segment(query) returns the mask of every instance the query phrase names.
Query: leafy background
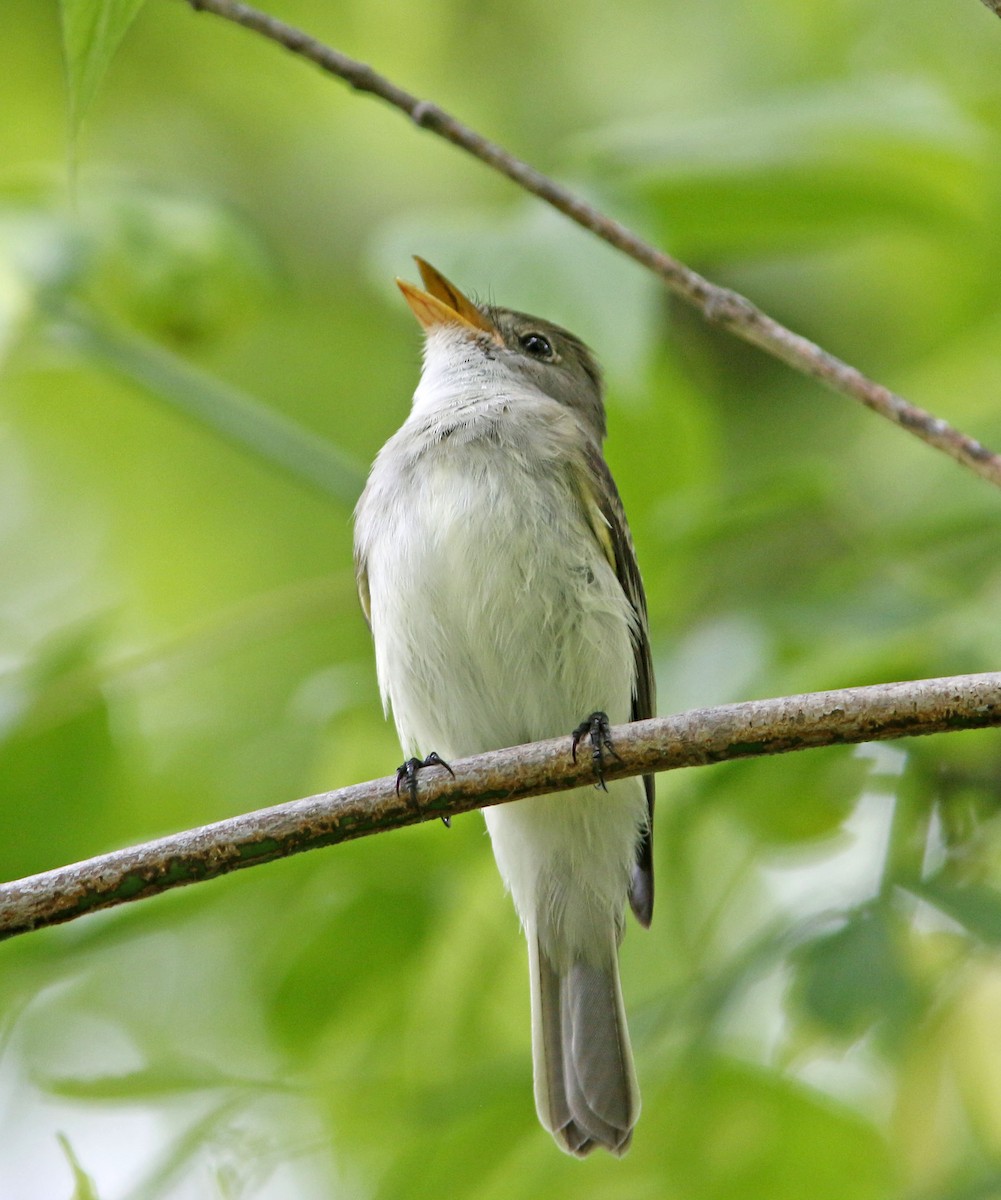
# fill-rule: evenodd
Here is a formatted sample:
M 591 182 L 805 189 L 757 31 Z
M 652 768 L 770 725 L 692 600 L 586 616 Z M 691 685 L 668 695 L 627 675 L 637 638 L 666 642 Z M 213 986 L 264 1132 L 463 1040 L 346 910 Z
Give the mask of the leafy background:
M 610 459 L 629 510 L 649 591 L 661 710 L 826 687 L 997 668 L 1001 648 L 998 494 L 941 456 L 679 310 L 639 271 L 446 146 L 258 39 L 174 0 L 5 0 L 0 117 L 0 874 L 10 879 L 113 847 L 390 771 L 400 754 L 379 710 L 369 641 L 353 595 L 349 505 L 367 461 L 404 416 L 418 368 L 419 333 L 391 283 L 418 251 L 467 288 L 568 324 L 595 345 L 609 370 Z M 320 852 L 10 942 L 0 948 L 0 1180 L 10 1198 L 540 1197 L 974 1200 L 1001 1195 L 1001 845 L 999 737 L 988 732 L 743 763 L 661 777 L 658 915 L 651 933 L 629 930 L 622 965 L 646 1108 L 628 1158 L 568 1161 L 538 1128 L 532 1111 L 525 953 L 477 815 Z M 1001 26 L 981 4 L 638 0 L 626 6 L 274 0 L 269 8 L 443 104 L 816 340 L 995 447 L 1001 444 Z

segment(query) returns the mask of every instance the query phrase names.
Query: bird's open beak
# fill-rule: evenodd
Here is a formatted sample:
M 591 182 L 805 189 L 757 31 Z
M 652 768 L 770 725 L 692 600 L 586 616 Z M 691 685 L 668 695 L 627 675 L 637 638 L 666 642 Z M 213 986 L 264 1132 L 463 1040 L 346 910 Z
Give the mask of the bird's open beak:
M 414 256 L 426 291 L 400 279 L 396 281 L 412 311 L 426 332 L 430 332 L 435 327 L 449 324 L 465 328 L 476 333 L 487 333 L 496 341 L 500 342 L 500 336 L 494 324 L 458 288 L 427 262 L 419 257 Z

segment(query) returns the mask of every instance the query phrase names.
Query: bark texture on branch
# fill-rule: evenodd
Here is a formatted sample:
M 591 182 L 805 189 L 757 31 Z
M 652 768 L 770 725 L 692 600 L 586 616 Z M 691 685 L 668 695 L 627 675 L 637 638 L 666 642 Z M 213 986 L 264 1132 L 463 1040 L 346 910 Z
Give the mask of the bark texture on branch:
M 257 811 L 0 885 L 0 938 L 67 921 L 89 913 L 296 853 L 443 816 L 580 786 L 594 780 L 587 754 L 572 763 L 569 736 L 452 762 L 455 778 L 436 768 L 420 774 L 420 811 L 415 810 L 392 776 Z M 618 758 L 606 764 L 607 779 L 820 747 L 1001 725 L 1001 672 L 838 690 L 696 710 L 614 728 L 612 734 Z

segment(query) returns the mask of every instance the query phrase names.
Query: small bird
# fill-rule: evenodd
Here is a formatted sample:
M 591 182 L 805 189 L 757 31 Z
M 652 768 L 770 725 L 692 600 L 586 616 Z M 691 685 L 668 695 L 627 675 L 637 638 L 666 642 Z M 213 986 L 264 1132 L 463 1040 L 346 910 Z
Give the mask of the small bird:
M 383 707 L 391 711 L 408 763 L 399 770 L 413 788 L 416 767 L 566 734 L 589 739 L 600 784 L 485 809 L 496 862 L 519 915 L 529 947 L 535 1102 L 540 1120 L 564 1151 L 582 1157 L 599 1145 L 620 1156 L 629 1147 L 640 1104 L 617 966 L 627 898 L 641 925 L 649 926 L 653 903 L 652 830 L 654 777 L 603 782 L 599 766 L 612 747 L 607 726 L 654 715 L 654 688 L 644 592 L 625 515 L 601 449 L 606 430 L 601 373 L 590 351 L 576 336 L 550 322 L 503 308 L 473 302 L 429 264 L 417 258 L 424 288 L 396 281 L 425 334 L 423 370 L 407 420 L 376 457 L 355 514 L 355 560 L 359 596 L 373 635 Z

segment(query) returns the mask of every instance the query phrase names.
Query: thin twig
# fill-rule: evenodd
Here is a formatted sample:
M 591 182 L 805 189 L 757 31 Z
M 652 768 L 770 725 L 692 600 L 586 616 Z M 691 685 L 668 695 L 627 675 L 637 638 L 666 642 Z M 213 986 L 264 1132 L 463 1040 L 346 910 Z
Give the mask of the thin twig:
M 1001 17 L 1001 0 L 981 0 L 985 5 L 998 16 Z
M 379 97 L 410 116 L 415 123 L 462 148 L 655 273 L 675 293 L 700 311 L 705 319 L 750 342 L 838 392 L 851 397 L 962 463 L 980 477 L 1001 488 L 1001 455 L 876 382 L 806 338 L 780 324 L 739 293 L 715 285 L 678 260 L 647 243 L 624 225 L 608 216 L 430 102 L 419 99 L 366 65 L 327 46 L 300 30 L 236 0 L 186 0 L 193 8 L 210 12 L 259 33 L 348 83 L 353 89 Z
M 572 761 L 567 737 L 499 751 L 453 762 L 454 779 L 443 770 L 428 769 L 420 775 L 420 809 L 412 807 L 405 789 L 399 794 L 392 776 L 246 814 L 0 886 L 0 938 L 75 919 L 89 912 L 136 900 L 253 865 L 429 819 L 585 785 L 594 781 L 588 755 Z M 608 779 L 812 748 L 1001 725 L 1001 676 L 1000 672 L 831 691 L 713 708 L 616 727 L 612 732 L 617 757 L 603 768 Z

